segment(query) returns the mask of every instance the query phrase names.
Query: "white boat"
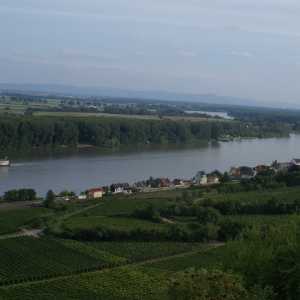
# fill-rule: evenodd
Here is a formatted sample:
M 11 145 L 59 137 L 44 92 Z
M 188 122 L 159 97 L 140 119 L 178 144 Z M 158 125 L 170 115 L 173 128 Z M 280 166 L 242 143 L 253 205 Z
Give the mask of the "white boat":
M 7 158 L 3 158 L 5 159 L 0 159 L 0 167 L 6 167 L 10 166 L 10 160 Z

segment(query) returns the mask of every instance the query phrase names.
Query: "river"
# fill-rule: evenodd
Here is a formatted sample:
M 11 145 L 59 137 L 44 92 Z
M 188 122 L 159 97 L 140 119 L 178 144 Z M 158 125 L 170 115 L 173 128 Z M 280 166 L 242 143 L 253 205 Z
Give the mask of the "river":
M 48 189 L 52 189 L 57 192 L 67 189 L 79 192 L 94 187 L 120 182 L 133 182 L 149 178 L 148 176 L 176 178 L 192 178 L 198 170 L 211 171 L 217 169 L 221 171 L 227 170 L 232 166 L 244 165 L 253 166 L 262 163 L 270 163 L 275 160 L 288 161 L 296 157 L 300 157 L 300 135 L 291 135 L 290 138 L 255 139 L 218 143 L 195 148 L 165 149 L 147 151 L 112 154 L 98 154 L 92 151 L 83 153 L 65 156 L 52 156 L 36 159 L 30 159 L 13 161 L 10 168 L 0 167 L 0 196 L 5 191 L 16 188 L 35 188 L 40 195 L 44 195 Z

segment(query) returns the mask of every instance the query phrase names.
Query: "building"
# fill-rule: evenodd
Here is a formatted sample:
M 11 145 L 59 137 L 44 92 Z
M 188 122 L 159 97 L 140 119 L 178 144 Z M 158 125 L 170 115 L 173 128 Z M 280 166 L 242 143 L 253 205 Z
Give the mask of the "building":
M 278 162 L 276 159 L 272 164 L 271 166 L 274 171 L 277 172 L 288 172 L 290 168 L 292 165 L 292 163 L 290 162 Z
M 127 183 L 118 183 L 116 184 L 112 184 L 110 188 L 110 189 L 113 194 L 124 193 L 131 193 L 130 185 Z
M 79 195 L 78 196 L 78 200 L 86 200 L 87 199 L 87 195 L 85 194 L 81 194 Z
M 291 168 L 296 169 L 296 170 L 300 169 L 300 159 L 294 158 L 291 162 Z
M 255 168 L 255 172 L 258 174 L 263 173 L 270 171 L 271 167 L 266 165 L 257 165 Z
M 220 182 L 220 181 L 219 177 L 213 174 L 209 175 L 207 177 L 207 184 L 210 185 L 219 184 Z
M 171 186 L 171 181 L 167 178 L 159 178 L 159 186 L 160 188 L 169 187 Z
M 240 167 L 232 167 L 229 172 L 230 177 L 234 179 L 250 179 L 254 177 L 255 175 L 255 171 L 253 168 L 246 166 L 242 166 Z
M 88 190 L 87 195 L 88 198 L 91 199 L 98 199 L 103 197 L 103 189 L 101 188 L 96 188 Z
M 180 179 L 174 179 L 173 181 L 173 185 L 176 186 L 184 186 L 184 181 Z
M 206 185 L 208 183 L 207 178 L 207 176 L 205 172 L 203 171 L 199 171 L 196 175 L 193 180 L 194 182 L 194 184 L 199 185 Z
M 240 169 L 237 167 L 231 167 L 229 172 L 229 176 L 232 178 L 237 179 L 235 178 L 240 178 Z

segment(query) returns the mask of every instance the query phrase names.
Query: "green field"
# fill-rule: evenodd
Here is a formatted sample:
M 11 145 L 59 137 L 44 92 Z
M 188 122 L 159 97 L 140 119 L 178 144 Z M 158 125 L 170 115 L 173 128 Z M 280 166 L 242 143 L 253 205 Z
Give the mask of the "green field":
M 18 231 L 19 228 L 28 225 L 30 225 L 31 222 L 37 218 L 47 214 L 51 213 L 51 211 L 45 208 L 22 208 L 18 209 L 0 210 L 0 234 L 12 233 Z

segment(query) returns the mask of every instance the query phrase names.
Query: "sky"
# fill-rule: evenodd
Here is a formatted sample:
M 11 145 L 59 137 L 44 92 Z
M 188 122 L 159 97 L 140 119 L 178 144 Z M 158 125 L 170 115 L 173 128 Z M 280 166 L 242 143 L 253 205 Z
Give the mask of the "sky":
M 211 93 L 215 94 L 255 99 L 270 103 L 300 103 L 300 1 L 290 0 L 118 0 L 0 0 L 0 82 L 4 83 L 59 84 L 81 86 L 109 87 L 121 89 L 166 91 L 199 94 Z

